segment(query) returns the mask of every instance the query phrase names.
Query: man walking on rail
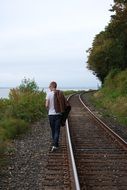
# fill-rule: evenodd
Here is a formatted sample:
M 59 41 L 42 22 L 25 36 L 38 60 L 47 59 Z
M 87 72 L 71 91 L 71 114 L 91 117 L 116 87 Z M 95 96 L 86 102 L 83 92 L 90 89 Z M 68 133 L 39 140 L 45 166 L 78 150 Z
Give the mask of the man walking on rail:
M 59 145 L 59 137 L 60 133 L 61 121 L 63 126 L 62 114 L 63 116 L 68 105 L 67 101 L 65 97 L 62 92 L 63 91 L 57 90 L 57 83 L 53 81 L 54 82 L 51 82 L 49 86 L 50 92 L 47 93 L 46 98 L 46 108 L 48 109 L 48 113 L 49 119 L 52 135 L 52 140 L 53 142 L 51 151 L 58 149 Z M 64 116 L 64 120 L 65 122 L 65 118 Z M 66 117 L 67 119 L 67 116 Z

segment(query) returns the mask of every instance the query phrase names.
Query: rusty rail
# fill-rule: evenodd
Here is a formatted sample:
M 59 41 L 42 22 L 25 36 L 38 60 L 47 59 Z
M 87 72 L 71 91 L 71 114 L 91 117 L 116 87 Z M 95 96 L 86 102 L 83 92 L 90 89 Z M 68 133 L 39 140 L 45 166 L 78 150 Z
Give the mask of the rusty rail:
M 69 128 L 68 119 L 66 121 L 66 130 L 67 134 L 68 146 L 70 154 L 71 159 L 71 163 L 73 171 L 73 175 L 75 187 L 75 190 L 80 190 L 80 186 L 78 177 L 77 170 L 75 162 L 74 155 L 72 147 L 72 145 L 71 141 Z M 70 95 L 68 98 L 68 101 L 72 96 L 74 95 Z
M 127 142 L 123 139 L 116 133 L 110 128 L 100 119 L 87 107 L 81 98 L 81 95 L 83 94 L 79 94 L 79 99 L 80 101 L 83 105 L 89 112 L 94 119 L 96 119 L 97 123 L 98 121 L 100 125 L 101 123 L 101 127 L 105 129 L 103 130 L 106 130 L 112 137 L 116 139 L 119 144 L 126 150 L 127 150 Z

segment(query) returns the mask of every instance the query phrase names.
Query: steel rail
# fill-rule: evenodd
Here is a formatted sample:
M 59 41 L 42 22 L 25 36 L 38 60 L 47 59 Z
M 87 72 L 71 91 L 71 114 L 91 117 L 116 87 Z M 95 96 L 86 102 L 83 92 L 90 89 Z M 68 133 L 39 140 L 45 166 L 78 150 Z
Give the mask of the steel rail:
M 74 180 L 75 186 L 75 190 L 80 190 L 80 186 L 78 177 L 77 170 L 75 162 L 73 150 L 70 136 L 70 132 L 69 128 L 68 119 L 66 121 L 66 128 L 68 143 L 69 149 L 71 160 L 72 167 Z M 71 95 L 68 97 L 68 101 L 70 97 L 74 95 L 75 94 Z
M 121 144 L 123 148 L 126 149 L 127 149 L 127 142 L 123 139 L 116 133 L 110 128 L 99 118 L 87 107 L 81 98 L 81 95 L 83 94 L 79 94 L 79 99 L 80 101 L 83 105 L 89 112 L 94 119 L 97 119 L 95 120 L 101 124 L 101 128 L 102 127 L 113 137 L 117 140 L 118 143 L 119 141 L 120 146 Z

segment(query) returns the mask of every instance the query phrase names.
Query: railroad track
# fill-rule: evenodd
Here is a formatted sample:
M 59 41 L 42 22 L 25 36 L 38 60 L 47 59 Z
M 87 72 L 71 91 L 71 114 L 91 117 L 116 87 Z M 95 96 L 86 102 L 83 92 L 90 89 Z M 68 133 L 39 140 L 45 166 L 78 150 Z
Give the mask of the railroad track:
M 69 125 L 74 154 L 76 166 L 80 184 L 80 189 L 85 190 L 127 190 L 127 145 L 125 141 L 108 128 L 106 128 L 107 126 L 91 113 L 89 109 L 82 104 L 81 98 L 78 94 L 71 97 L 70 102 L 73 106 L 69 118 Z
M 73 181 L 72 170 L 70 166 L 70 160 L 68 152 L 68 146 L 66 142 L 67 134 L 66 136 L 66 131 L 64 127 L 63 126 L 61 130 L 60 141 L 60 147 L 59 149 L 54 151 L 55 152 L 51 152 L 49 148 L 49 152 L 48 157 L 45 173 L 44 184 L 43 183 L 44 190 L 59 190 L 70 189 L 68 190 L 74 189 L 72 181 Z
M 49 154 L 49 158 L 47 162 L 47 169 L 45 172 L 45 179 L 44 186 L 46 190 L 60 190 L 64 189 L 71 190 L 118 190 L 127 190 L 127 145 L 125 141 L 112 131 L 102 122 L 84 105 L 80 96 L 77 94 L 70 97 L 69 101 L 72 106 L 72 109 L 69 116 L 69 119 L 66 123 L 66 128 L 62 128 L 61 134 L 60 145 L 61 143 L 60 149 L 55 152 Z M 70 138 L 68 143 L 69 134 L 70 132 Z

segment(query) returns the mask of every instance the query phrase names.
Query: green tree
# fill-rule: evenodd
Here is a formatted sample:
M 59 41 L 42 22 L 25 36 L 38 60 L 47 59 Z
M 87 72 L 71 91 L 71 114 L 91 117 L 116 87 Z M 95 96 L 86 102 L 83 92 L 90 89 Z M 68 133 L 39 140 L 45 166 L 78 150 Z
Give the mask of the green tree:
M 40 89 L 39 88 L 34 80 L 32 80 L 28 78 L 29 79 L 24 78 L 21 83 L 19 87 L 19 90 L 22 91 L 27 91 L 36 92 Z
M 104 79 L 108 73 L 110 69 L 111 63 L 111 51 L 113 44 L 111 39 L 106 37 L 108 36 L 107 35 L 105 31 L 97 35 L 96 36 L 93 42 L 92 46 L 93 47 L 88 50 L 89 55 L 88 58 L 88 69 L 92 70 L 95 75 L 100 79 L 103 84 L 104 80 Z
M 111 20 L 107 27 L 105 27 L 105 30 L 101 32 L 97 35 L 95 37 L 92 46 L 87 52 L 89 53 L 87 62 L 88 64 L 88 68 L 93 71 L 94 74 L 99 78 L 102 83 L 104 83 L 105 78 L 109 73 L 110 71 L 114 69 L 118 69 L 123 70 L 127 68 L 127 5 L 126 1 L 122 0 L 114 0 L 114 4 L 112 7 L 111 11 L 115 14 L 111 16 Z

